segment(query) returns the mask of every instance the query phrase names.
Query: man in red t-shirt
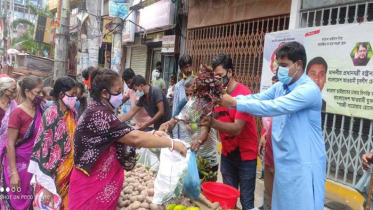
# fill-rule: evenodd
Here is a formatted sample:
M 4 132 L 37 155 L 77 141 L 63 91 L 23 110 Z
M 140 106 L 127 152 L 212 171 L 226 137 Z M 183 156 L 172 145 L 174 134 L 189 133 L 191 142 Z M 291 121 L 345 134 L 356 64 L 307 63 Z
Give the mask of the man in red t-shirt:
M 215 109 L 214 117 L 204 117 L 201 122 L 201 125 L 208 126 L 218 130 L 222 144 L 221 167 L 221 171 L 223 179 L 223 183 L 240 189 L 241 195 L 240 199 L 243 209 L 246 210 L 254 209 L 254 197 L 256 174 L 258 140 L 256 127 L 254 117 L 248 114 L 239 112 L 235 109 L 229 109 L 224 107 L 220 107 Z M 234 79 L 234 74 L 232 60 L 228 54 L 222 53 L 215 58 L 212 62 L 215 76 L 221 78 L 227 93 L 234 97 L 240 95 L 247 95 L 251 94 L 250 90 L 245 86 Z

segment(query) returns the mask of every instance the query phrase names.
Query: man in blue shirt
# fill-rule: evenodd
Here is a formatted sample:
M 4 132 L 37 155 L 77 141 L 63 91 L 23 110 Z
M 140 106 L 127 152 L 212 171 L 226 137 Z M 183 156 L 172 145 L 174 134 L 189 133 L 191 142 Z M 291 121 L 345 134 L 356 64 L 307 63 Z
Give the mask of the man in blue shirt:
M 184 85 L 185 81 L 188 77 L 192 75 L 192 58 L 190 55 L 184 54 L 179 58 L 178 62 L 180 69 L 181 70 L 183 74 L 183 78 L 175 85 L 174 92 L 174 97 L 173 102 L 172 113 L 175 113 L 177 107 L 182 98 L 186 98 L 186 95 Z M 185 137 L 186 137 L 184 133 L 180 131 L 179 125 L 176 125 L 172 132 L 173 136 L 173 138 L 181 139 L 185 139 Z
M 272 138 L 274 160 L 276 171 L 273 189 L 272 206 L 272 210 L 293 210 L 297 209 L 308 210 L 318 210 L 324 208 L 325 188 L 326 156 L 325 145 L 321 127 L 321 114 L 322 98 L 318 86 L 304 73 L 307 60 L 304 46 L 297 42 L 288 42 L 279 48 L 276 53 L 277 61 L 279 65 L 278 76 L 280 81 L 262 93 L 253 95 L 232 97 L 227 94 L 223 95 L 222 99 L 218 99 L 216 103 L 221 106 L 228 107 L 236 107 L 238 111 L 249 113 L 253 115 L 265 117 L 273 117 Z

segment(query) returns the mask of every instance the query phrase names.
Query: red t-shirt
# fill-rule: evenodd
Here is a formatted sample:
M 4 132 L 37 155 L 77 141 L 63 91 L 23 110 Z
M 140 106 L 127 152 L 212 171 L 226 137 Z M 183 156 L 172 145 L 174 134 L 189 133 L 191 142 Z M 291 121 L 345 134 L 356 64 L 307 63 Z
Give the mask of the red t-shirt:
M 33 118 L 22 109 L 20 107 L 16 107 L 12 112 L 10 115 L 9 121 L 8 124 L 8 128 L 14 128 L 19 130 L 19 131 L 17 139 L 18 140 L 23 138 L 32 122 Z
M 240 151 L 242 160 L 254 160 L 257 158 L 258 146 L 258 140 L 256 126 L 254 117 L 250 114 L 239 112 L 235 109 L 230 109 L 223 107 L 218 107 L 215 111 L 218 115 L 218 120 L 222 122 L 233 123 L 237 119 L 246 121 L 245 125 L 240 134 L 236 136 L 219 132 L 222 145 L 222 151 L 223 155 L 227 156 L 231 152 L 236 150 L 238 146 Z M 229 94 L 233 97 L 240 95 L 250 95 L 251 91 L 247 87 L 240 83 L 238 83 L 232 94 Z
M 269 127 L 266 138 L 265 152 L 264 157 L 264 163 L 269 166 L 274 168 L 274 161 L 273 157 L 272 140 L 271 136 L 272 128 L 272 117 L 270 121 Z

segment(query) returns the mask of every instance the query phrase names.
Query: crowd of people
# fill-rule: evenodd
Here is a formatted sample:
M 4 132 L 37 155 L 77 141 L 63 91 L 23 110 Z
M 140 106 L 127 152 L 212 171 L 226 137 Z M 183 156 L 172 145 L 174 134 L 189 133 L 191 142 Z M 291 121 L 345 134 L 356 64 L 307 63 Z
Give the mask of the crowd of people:
M 32 209 L 34 198 L 40 197 L 43 205 L 54 206 L 57 201 L 61 200 L 60 209 L 115 209 L 124 180 L 123 169 L 130 170 L 136 165 L 136 148 L 168 148 L 179 152 L 185 156 L 188 151 L 184 143 L 175 140 L 188 141 L 180 126 L 177 117 L 193 95 L 194 77 L 192 67 L 193 61 L 190 55 L 182 55 L 178 61 L 180 74 L 171 76 L 168 89 L 161 77 L 162 69 L 159 63 L 153 72 L 150 84 L 142 75 L 136 75 L 132 69 L 126 68 L 121 76 L 109 69 L 89 67 L 83 71 L 84 83 L 80 83 L 69 77 L 61 77 L 55 81 L 53 87 L 44 87 L 41 79 L 35 76 L 25 76 L 18 82 L 7 76 L 0 77 L 0 184 L 3 189 L 10 189 L 1 191 L 1 209 Z M 190 142 L 190 148 L 207 160 L 214 172 L 220 169 L 224 183 L 240 190 L 240 201 L 244 210 L 255 209 L 254 202 L 257 162 L 257 156 L 264 156 L 265 209 L 324 209 L 325 187 L 326 155 L 321 125 L 321 111 L 323 104 L 320 90 L 326 81 L 322 79 L 328 68 L 319 58 L 307 64 L 305 48 L 299 42 L 289 42 L 281 46 L 276 53 L 278 68 L 273 79 L 273 86 L 260 94 L 252 94 L 249 88 L 236 80 L 232 58 L 227 53 L 221 53 L 213 59 L 211 64 L 215 77 L 221 81 L 226 93 L 222 97 L 212 100 L 216 107 L 211 115 L 202 116 L 198 140 Z M 263 117 L 262 137 L 259 139 L 254 116 Z M 131 107 L 126 113 L 117 115 L 116 110 L 129 100 Z M 368 169 L 373 155 L 369 154 L 363 156 L 364 169 Z M 218 140 L 222 143 L 221 157 L 218 151 Z M 127 122 L 133 119 L 134 123 L 131 127 Z

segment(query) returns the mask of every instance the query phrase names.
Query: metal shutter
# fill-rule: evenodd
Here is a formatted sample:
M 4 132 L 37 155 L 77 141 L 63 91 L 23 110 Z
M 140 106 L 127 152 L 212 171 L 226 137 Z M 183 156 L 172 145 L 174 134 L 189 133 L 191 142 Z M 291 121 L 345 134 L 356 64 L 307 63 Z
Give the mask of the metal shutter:
M 134 47 L 132 48 L 131 61 L 131 67 L 137 76 L 138 74 L 143 76 L 146 77 L 146 71 L 147 53 L 147 48 L 145 47 Z

